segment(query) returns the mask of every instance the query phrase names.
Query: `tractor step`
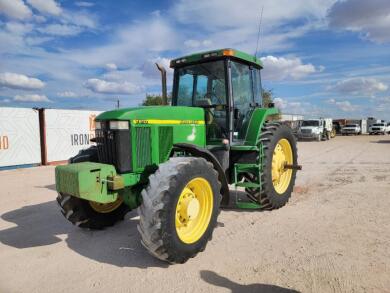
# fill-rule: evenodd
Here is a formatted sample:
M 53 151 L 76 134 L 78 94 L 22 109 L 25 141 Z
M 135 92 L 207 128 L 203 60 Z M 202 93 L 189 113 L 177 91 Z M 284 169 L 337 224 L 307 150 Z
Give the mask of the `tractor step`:
M 250 171 L 258 171 L 259 169 L 259 165 L 255 164 L 249 164 L 237 163 L 233 166 L 235 166 L 235 170 L 238 174 L 239 173 Z
M 236 207 L 240 209 L 261 209 L 262 207 L 261 205 L 253 202 L 249 202 L 237 201 L 236 203 Z
M 237 176 L 241 173 L 246 173 L 246 172 L 254 174 L 259 174 L 260 170 L 260 166 L 257 164 L 249 164 L 237 163 L 235 164 L 234 165 L 234 179 L 235 177 L 234 185 L 237 187 L 255 188 L 259 188 L 261 186 L 260 182 L 239 182 L 238 180 L 239 176 Z
M 254 188 L 259 188 L 260 186 L 260 184 L 259 183 L 251 182 L 239 182 L 235 183 L 235 186 L 239 187 Z

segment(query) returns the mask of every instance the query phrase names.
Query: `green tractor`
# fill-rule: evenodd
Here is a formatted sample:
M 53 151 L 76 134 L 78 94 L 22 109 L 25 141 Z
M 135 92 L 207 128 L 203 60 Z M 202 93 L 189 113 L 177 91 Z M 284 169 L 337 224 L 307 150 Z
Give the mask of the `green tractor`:
M 263 65 L 257 57 L 232 49 L 223 49 L 182 57 L 171 61 L 170 67 L 174 69 L 174 76 L 171 106 L 154 106 L 119 109 L 102 113 L 96 119 L 96 145 L 71 158 L 68 165 L 55 167 L 56 188 L 59 194 L 57 200 L 66 219 L 80 228 L 100 229 L 110 226 L 123 219 L 127 212 L 137 208 L 140 217 L 138 228 L 143 246 L 153 255 L 162 260 L 172 263 L 183 263 L 204 249 L 212 234 L 221 207 L 232 207 L 232 203 L 239 208 L 277 209 L 286 204 L 292 193 L 297 171 L 300 167 L 297 163 L 296 141 L 290 128 L 275 121 L 271 118 L 279 112 L 274 107 L 263 107 L 260 71 Z M 240 188 L 247 196 L 246 200 L 230 199 L 229 185 Z M 166 85 L 164 68 L 158 68 L 162 71 L 163 89 L 166 104 Z

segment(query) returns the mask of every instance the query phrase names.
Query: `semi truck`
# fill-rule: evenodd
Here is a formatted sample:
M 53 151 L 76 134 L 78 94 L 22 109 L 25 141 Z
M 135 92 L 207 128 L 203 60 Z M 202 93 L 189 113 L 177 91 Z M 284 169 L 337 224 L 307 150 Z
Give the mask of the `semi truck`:
M 328 140 L 332 137 L 333 127 L 332 119 L 330 118 L 318 118 L 320 119 L 316 119 L 304 120 L 302 121 L 298 130 L 298 138 L 301 139 L 314 139 L 318 141 L 324 140 Z

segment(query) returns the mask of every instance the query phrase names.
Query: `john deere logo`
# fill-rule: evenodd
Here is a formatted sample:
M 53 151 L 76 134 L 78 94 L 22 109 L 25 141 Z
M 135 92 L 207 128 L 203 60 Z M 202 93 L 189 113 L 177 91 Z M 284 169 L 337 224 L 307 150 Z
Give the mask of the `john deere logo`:
M 0 150 L 7 150 L 9 147 L 9 141 L 8 136 L 4 135 L 2 136 L 0 136 Z

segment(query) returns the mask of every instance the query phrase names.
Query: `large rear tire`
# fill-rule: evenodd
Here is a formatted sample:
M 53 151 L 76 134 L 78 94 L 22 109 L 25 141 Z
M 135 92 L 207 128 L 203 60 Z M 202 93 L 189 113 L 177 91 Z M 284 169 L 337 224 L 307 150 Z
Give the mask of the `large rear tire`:
M 283 164 L 297 165 L 297 152 L 296 141 L 290 128 L 275 122 L 272 123 L 266 123 L 262 129 L 262 133 L 260 139 L 264 148 L 262 163 L 263 172 L 262 175 L 262 185 L 261 189 L 248 189 L 246 190 L 252 199 L 254 199 L 262 205 L 263 209 L 271 210 L 279 208 L 285 205 L 291 196 L 295 182 L 296 176 L 296 169 L 284 169 Z M 253 180 L 256 180 L 256 176 L 252 176 Z
M 186 157 L 175 157 L 160 165 L 158 170 L 149 177 L 149 184 L 142 192 L 143 203 L 138 209 L 140 217 L 138 228 L 141 235 L 141 243 L 152 255 L 162 260 L 172 263 L 183 263 L 205 249 L 207 243 L 211 238 L 217 219 L 221 198 L 221 185 L 218 179 L 218 174 L 211 163 L 202 158 Z

